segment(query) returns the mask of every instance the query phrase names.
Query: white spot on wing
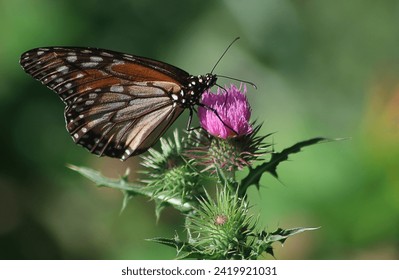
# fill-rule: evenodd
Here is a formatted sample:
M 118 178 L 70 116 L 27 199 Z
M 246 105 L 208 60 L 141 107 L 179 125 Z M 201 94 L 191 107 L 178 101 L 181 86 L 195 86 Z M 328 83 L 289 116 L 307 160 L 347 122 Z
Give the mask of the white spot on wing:
M 101 55 L 111 57 L 113 57 L 113 55 L 107 52 L 101 52 Z
M 113 59 L 113 63 L 116 64 L 124 64 L 125 62 L 121 60 L 115 59 Z
M 98 62 L 83 62 L 81 65 L 82 67 L 87 68 L 92 67 L 96 67 L 98 64 Z
M 119 93 L 123 92 L 123 87 L 124 86 L 114 85 L 110 87 L 110 91 Z
M 70 55 L 72 56 L 68 56 L 66 60 L 69 62 L 73 63 L 74 62 L 77 60 L 77 56 L 75 55 Z
M 58 73 L 59 72 L 63 74 L 67 74 L 69 70 L 69 67 L 68 67 L 64 65 L 61 66 L 56 69 Z
M 98 56 L 92 56 L 91 55 L 90 60 L 94 62 L 99 62 L 103 61 L 103 58 L 102 58 Z

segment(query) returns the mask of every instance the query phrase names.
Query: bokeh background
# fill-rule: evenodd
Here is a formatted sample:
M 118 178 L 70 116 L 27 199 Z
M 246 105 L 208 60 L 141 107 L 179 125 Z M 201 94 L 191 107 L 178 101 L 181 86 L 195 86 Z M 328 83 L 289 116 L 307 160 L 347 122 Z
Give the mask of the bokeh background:
M 293 156 L 279 167 L 280 180 L 264 175 L 261 190 L 251 189 L 250 194 L 254 212 L 260 212 L 260 226 L 273 230 L 278 227 L 321 226 L 319 230 L 298 235 L 289 239 L 282 247 L 276 244 L 276 258 L 281 259 L 399 259 L 399 2 L 395 0 L 373 1 L 363 0 L 341 1 L 299 0 L 250 0 L 152 1 L 142 0 L 104 1 L 0 0 L 0 134 L 1 148 L 0 175 L 0 259 L 170 259 L 175 257 L 174 250 L 143 240 L 152 237 L 173 237 L 176 229 L 181 231 L 183 219 L 174 210 L 166 210 L 156 224 L 153 202 L 138 197 L 132 200 L 121 214 L 122 194 L 116 191 L 98 188 L 66 167 L 67 163 L 95 168 L 110 176 L 119 176 L 130 166 L 133 178 L 139 167 L 139 158 L 131 158 L 125 164 L 115 159 L 97 158 L 74 144 L 65 129 L 62 103 L 56 95 L 24 73 L 18 62 L 21 53 L 35 47 L 57 45 L 91 46 L 111 49 L 166 61 L 195 74 L 204 74 L 210 70 L 228 44 L 237 36 L 241 37 L 218 65 L 216 73 L 253 81 L 259 90 L 249 89 L 248 95 L 253 107 L 253 119 L 264 121 L 262 133 L 275 132 L 271 140 L 278 151 L 299 141 L 317 136 L 349 138 L 347 140 L 312 146 Z M 174 126 L 184 128 L 188 117 L 182 116 Z

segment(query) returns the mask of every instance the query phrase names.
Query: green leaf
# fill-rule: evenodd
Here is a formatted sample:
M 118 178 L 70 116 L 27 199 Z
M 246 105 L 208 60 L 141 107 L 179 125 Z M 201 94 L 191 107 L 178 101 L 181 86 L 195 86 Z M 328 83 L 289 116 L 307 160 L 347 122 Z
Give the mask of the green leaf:
M 175 248 L 178 250 L 184 247 L 185 246 L 185 242 L 183 242 L 175 238 L 174 239 L 170 238 L 157 237 L 155 238 L 144 239 L 147 241 L 149 241 L 165 245 L 171 247 Z
M 196 252 L 197 250 L 191 245 L 185 242 L 181 241 L 180 241 L 178 237 L 173 238 L 175 239 L 159 237 L 157 238 L 146 239 L 146 241 L 157 242 L 155 243 L 166 245 L 166 246 L 175 248 L 177 252 L 177 259 L 195 258 L 199 259 L 203 259 L 203 258 L 202 254 Z
M 278 241 L 283 244 L 289 236 L 304 232 L 305 231 L 316 230 L 320 228 L 321 227 L 311 228 L 300 227 L 298 228 L 288 229 L 286 230 L 279 228 L 275 231 L 271 233 L 267 233 L 266 237 L 264 239 L 265 242 L 270 244 L 274 242 Z
M 278 177 L 277 170 L 277 166 L 282 162 L 287 160 L 289 155 L 294 153 L 298 153 L 304 147 L 320 143 L 328 142 L 339 139 L 329 139 L 321 137 L 315 138 L 300 142 L 290 147 L 285 149 L 280 152 L 276 152 L 272 153 L 271 158 L 269 161 L 262 164 L 254 168 L 249 167 L 250 171 L 248 175 L 242 180 L 240 185 L 241 187 L 241 192 L 245 193 L 248 187 L 254 184 L 259 189 L 260 185 L 260 181 L 262 176 L 265 172 L 269 172 L 272 175 L 277 178 Z
M 121 177 L 122 178 L 116 179 L 111 179 L 104 176 L 98 171 L 90 168 L 84 167 L 80 167 L 68 164 L 67 167 L 77 172 L 83 176 L 94 182 L 97 186 L 102 187 L 108 187 L 121 190 L 122 191 L 127 191 L 132 193 L 130 194 L 139 194 L 146 195 L 146 192 L 140 189 L 142 186 L 138 184 L 128 184 L 126 174 Z
M 155 210 L 156 220 L 157 224 L 160 218 L 161 212 L 165 209 L 168 204 L 163 202 L 164 201 L 160 201 L 156 199 L 155 200 Z
M 123 199 L 122 206 L 120 212 L 121 215 L 122 213 L 126 207 L 129 201 L 134 195 L 130 195 L 129 192 L 125 191 L 122 191 L 123 195 Z
M 274 257 L 274 251 L 272 245 L 272 244 L 276 242 L 280 242 L 282 245 L 286 240 L 290 236 L 306 231 L 319 229 L 317 228 L 307 228 L 301 227 L 299 228 L 295 228 L 286 230 L 279 228 L 276 231 L 269 233 L 265 231 L 260 232 L 257 237 L 258 242 L 257 240 L 255 243 L 256 245 L 253 250 L 255 253 L 256 251 L 255 256 L 259 256 L 263 253 L 265 252 L 270 255 Z
M 127 179 L 127 173 L 118 179 L 114 179 L 108 178 L 104 176 L 98 171 L 85 167 L 80 167 L 72 165 L 68 165 L 68 169 L 69 168 L 77 172 L 83 176 L 94 182 L 97 186 L 102 187 L 108 187 L 122 191 L 124 195 L 124 199 L 122 209 L 126 206 L 127 202 L 132 196 L 139 195 L 145 196 L 150 198 L 155 199 L 172 206 L 178 210 L 182 212 L 187 212 L 193 209 L 192 205 L 177 198 L 171 198 L 166 196 L 162 194 L 154 194 L 153 190 L 149 190 L 142 185 L 129 183 Z

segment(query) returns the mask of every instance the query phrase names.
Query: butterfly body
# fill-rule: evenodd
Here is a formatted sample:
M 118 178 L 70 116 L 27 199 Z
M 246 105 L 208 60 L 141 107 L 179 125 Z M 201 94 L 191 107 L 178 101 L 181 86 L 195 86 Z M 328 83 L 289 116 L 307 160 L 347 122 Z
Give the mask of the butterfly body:
M 210 73 L 205 75 L 194 76 L 190 75 L 185 71 L 172 65 L 152 59 L 102 49 L 92 48 L 64 47 L 49 47 L 33 49 L 22 54 L 20 63 L 26 72 L 52 90 L 57 93 L 66 106 L 65 111 L 66 128 L 76 143 L 86 148 L 91 152 L 100 156 L 104 155 L 125 160 L 130 157 L 144 152 L 154 145 L 157 141 L 184 110 L 189 109 L 191 114 L 195 105 L 200 105 L 201 94 L 216 83 L 216 75 Z

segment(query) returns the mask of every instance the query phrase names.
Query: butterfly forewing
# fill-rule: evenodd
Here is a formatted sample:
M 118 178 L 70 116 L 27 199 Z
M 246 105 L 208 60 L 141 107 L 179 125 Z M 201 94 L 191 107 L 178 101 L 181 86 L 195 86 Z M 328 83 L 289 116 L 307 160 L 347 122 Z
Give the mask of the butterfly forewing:
M 26 72 L 57 93 L 66 104 L 65 117 L 67 124 L 67 129 L 75 142 L 85 147 L 93 153 L 101 156 L 106 155 L 124 160 L 130 156 L 142 153 L 152 146 L 181 113 L 185 109 L 175 104 L 170 96 L 176 97 L 178 93 L 182 92 L 182 85 L 188 76 L 187 72 L 171 65 L 158 61 L 101 49 L 85 48 L 59 48 L 55 47 L 34 49 L 25 53 L 21 56 L 21 64 Z

